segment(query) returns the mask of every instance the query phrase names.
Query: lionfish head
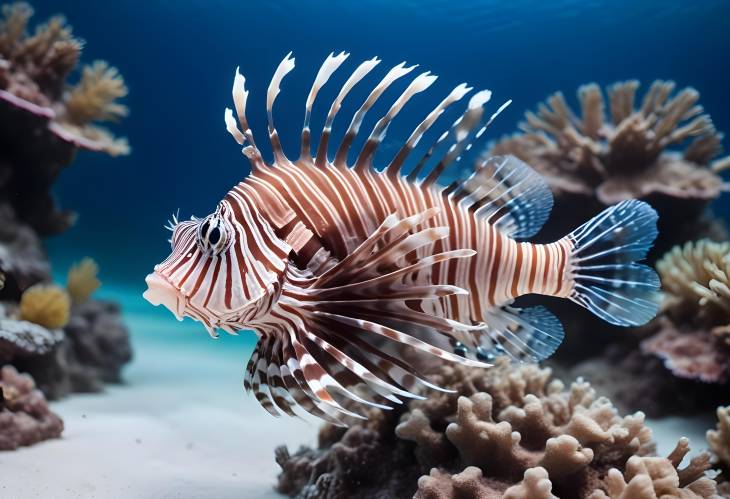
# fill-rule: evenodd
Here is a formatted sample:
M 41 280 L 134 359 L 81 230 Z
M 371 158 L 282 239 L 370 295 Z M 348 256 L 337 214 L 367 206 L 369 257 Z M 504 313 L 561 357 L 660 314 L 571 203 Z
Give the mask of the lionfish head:
M 248 213 L 252 218 L 249 223 L 240 223 L 236 218 L 229 204 L 222 202 L 215 212 L 203 218 L 192 217 L 189 221 L 178 221 L 175 215 L 167 228 L 172 231 L 170 255 L 146 277 L 147 289 L 142 296 L 155 306 L 164 305 L 180 320 L 187 316 L 202 323 L 213 337 L 217 337 L 218 329 L 234 334 L 267 312 L 279 296 L 286 266 L 285 249 L 280 248 L 273 256 L 260 248 L 261 241 L 266 239 L 260 232 L 270 236 L 273 232 L 265 221 L 256 214 Z

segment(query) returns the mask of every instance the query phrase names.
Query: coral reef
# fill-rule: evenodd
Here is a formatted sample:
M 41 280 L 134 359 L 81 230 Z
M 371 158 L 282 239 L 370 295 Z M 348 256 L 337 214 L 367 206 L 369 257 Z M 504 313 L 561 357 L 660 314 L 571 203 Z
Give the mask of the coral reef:
M 666 367 L 678 376 L 699 379 L 706 382 L 721 383 L 726 382 L 730 373 L 730 346 L 727 342 L 727 331 L 730 324 L 730 243 L 718 243 L 707 240 L 699 240 L 673 249 L 658 261 L 656 266 L 665 292 L 664 312 L 650 327 L 658 332 L 641 342 L 642 350 L 664 359 Z
M 277 490 L 290 496 L 327 498 L 362 497 L 475 498 L 507 497 L 520 498 L 582 498 L 657 497 L 663 494 L 686 497 L 713 497 L 716 483 L 705 475 L 710 458 L 706 453 L 697 456 L 683 469 L 677 468 L 689 449 L 686 439 L 680 440 L 674 452 L 666 458 L 654 457 L 651 433 L 641 413 L 620 417 L 608 398 L 597 398 L 589 383 L 578 380 L 566 388 L 562 382 L 551 378 L 550 369 L 529 365 L 512 365 L 501 359 L 489 370 L 471 369 L 458 366 L 440 366 L 430 377 L 431 381 L 456 393 L 430 392 L 427 400 L 413 400 L 387 413 L 372 410 L 369 420 L 358 422 L 346 430 L 326 425 L 321 428 L 318 449 L 302 448 L 292 456 L 284 447 L 277 449 L 277 461 L 282 468 Z
M 28 374 L 19 374 L 16 369 L 11 366 L 0 367 L 0 450 L 13 450 L 21 446 L 27 446 L 47 439 L 60 437 L 63 430 L 63 421 L 50 410 L 42 393 L 36 389 L 33 379 Z
M 700 93 L 689 87 L 674 93 L 674 82 L 656 80 L 645 94 L 640 104 L 636 105 L 638 81 L 619 82 L 607 87 L 608 104 L 598 84 L 590 84 L 579 87 L 580 116 L 572 111 L 562 93 L 555 93 L 539 106 L 536 113 L 527 112 L 519 134 L 504 138 L 492 146 L 489 154 L 513 154 L 530 164 L 545 176 L 556 196 L 555 212 L 543 235 L 560 236 L 607 205 L 629 198 L 647 199 L 660 213 L 659 242 L 660 252 L 677 243 L 706 235 L 722 236 L 722 228 L 701 216 L 708 202 L 718 197 L 728 186 L 718 174 L 730 166 L 730 158 L 714 159 L 720 154 L 722 135 L 716 131 L 709 116 L 698 103 Z M 682 152 L 669 150 L 672 146 L 683 147 Z
M 716 479 L 718 483 L 718 491 L 722 497 L 730 497 L 730 406 L 725 407 L 718 407 L 716 412 L 718 420 L 716 429 L 707 431 L 707 441 L 713 454 L 714 464 L 720 468 L 721 473 Z
M 123 325 L 118 305 L 89 299 L 100 284 L 97 265 L 92 259 L 85 259 L 69 271 L 66 290 L 51 284 L 51 268 L 42 245 L 41 237 L 62 232 L 73 224 L 76 216 L 71 212 L 59 210 L 51 193 L 52 186 L 62 169 L 71 164 L 79 148 L 116 155 L 130 153 L 126 139 L 116 138 L 98 123 L 118 120 L 128 114 L 128 108 L 118 100 L 127 95 L 127 87 L 117 69 L 100 60 L 79 69 L 80 77 L 75 83 L 69 77 L 78 65 L 83 44 L 62 17 L 56 16 L 28 32 L 33 9 L 27 3 L 17 2 L 2 7 L 0 23 L 0 272 L 5 280 L 0 292 L 0 364 L 9 363 L 33 376 L 38 387 L 50 398 L 57 398 L 73 391 L 99 391 L 105 382 L 119 382 L 121 366 L 132 358 L 127 328 Z
M 63 330 L 63 339 L 49 352 L 43 355 L 27 356 L 13 360 L 13 364 L 23 371 L 31 374 L 42 391 L 51 399 L 57 399 L 73 392 L 97 392 L 102 390 L 105 383 L 121 383 L 121 369 L 132 359 L 132 353 L 128 330 L 123 323 L 119 306 L 111 302 L 90 300 L 84 303 L 72 306 L 69 323 Z
M 129 154 L 127 140 L 115 138 L 109 131 L 94 123 L 115 120 L 127 114 L 127 108 L 116 100 L 128 94 L 124 82 L 116 69 L 101 60 L 83 68 L 81 79 L 75 84 L 68 83 L 68 76 L 78 63 L 82 46 L 62 17 L 58 16 L 36 27 L 34 34 L 28 34 L 28 25 L 34 10 L 27 4 L 20 2 L 3 6 L 0 24 L 0 152 L 0 198 L 9 200 L 18 219 L 42 235 L 57 234 L 67 229 L 75 220 L 74 213 L 58 210 L 49 190 L 61 170 L 72 162 L 78 148 L 104 152 L 112 155 Z
M 72 266 L 68 272 L 66 288 L 73 304 L 81 304 L 87 302 L 96 289 L 98 289 L 101 283 L 97 276 L 98 274 L 98 264 L 92 259 L 87 257 L 80 262 Z
M 21 319 L 32 322 L 50 329 L 56 329 L 64 327 L 69 321 L 71 304 L 69 294 L 62 288 L 52 284 L 37 284 L 26 290 L 21 297 L 19 309 Z

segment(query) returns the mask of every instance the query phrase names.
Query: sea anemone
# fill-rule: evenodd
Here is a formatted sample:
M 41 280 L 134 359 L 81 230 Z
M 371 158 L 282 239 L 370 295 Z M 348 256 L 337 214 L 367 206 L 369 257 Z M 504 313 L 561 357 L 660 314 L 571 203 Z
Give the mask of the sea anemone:
M 556 234 L 608 205 L 627 199 L 640 198 L 649 200 L 672 223 L 659 228 L 667 245 L 693 238 L 716 229 L 697 222 L 708 202 L 718 197 L 728 186 L 718 174 L 730 166 L 730 157 L 714 160 L 721 152 L 722 134 L 715 129 L 709 116 L 698 103 L 699 92 L 689 87 L 674 93 L 675 82 L 657 80 L 651 85 L 638 107 L 635 102 L 639 82 L 632 80 L 611 85 L 607 89 L 608 105 L 599 86 L 594 83 L 579 87 L 578 94 L 581 111 L 579 115 L 572 110 L 561 92 L 554 93 L 535 113 L 527 112 L 520 128 L 522 132 L 502 139 L 492 146 L 488 154 L 513 154 L 525 161 L 544 175 L 556 196 L 556 209 L 565 216 L 550 218 L 561 227 L 548 228 L 551 234 Z M 677 218 L 694 220 L 687 230 Z M 691 234 L 679 233 L 690 229 Z
M 70 316 L 70 298 L 67 292 L 61 287 L 51 284 L 37 284 L 26 290 L 21 297 L 19 309 L 20 309 L 20 319 L 35 323 L 49 329 L 55 329 L 62 328 L 68 323 Z
M 98 265 L 92 258 L 86 257 L 80 262 L 73 265 L 68 272 L 66 288 L 71 298 L 73 304 L 79 304 L 87 302 L 90 297 L 93 293 L 101 284 L 98 278 Z
M 677 467 L 689 450 L 687 439 L 680 439 L 676 449 L 666 458 L 654 457 L 650 429 L 645 425 L 643 413 L 621 417 L 608 399 L 598 398 L 588 383 L 578 379 L 568 387 L 551 377 L 550 369 L 529 365 L 514 365 L 501 359 L 489 370 L 440 365 L 431 377 L 435 383 L 457 393 L 430 393 L 427 400 L 413 400 L 386 413 L 373 410 L 368 421 L 357 422 L 347 430 L 324 425 L 320 432 L 318 449 L 301 448 L 294 456 L 281 446 L 277 451 L 277 460 L 283 470 L 279 478 L 278 491 L 297 497 L 409 497 L 442 499 L 496 497 L 531 498 L 586 498 L 655 497 L 665 494 L 690 497 L 712 497 L 716 483 L 704 473 L 710 466 L 710 456 L 706 452 L 693 458 L 684 470 Z M 621 492 L 642 489 L 642 495 L 629 496 Z

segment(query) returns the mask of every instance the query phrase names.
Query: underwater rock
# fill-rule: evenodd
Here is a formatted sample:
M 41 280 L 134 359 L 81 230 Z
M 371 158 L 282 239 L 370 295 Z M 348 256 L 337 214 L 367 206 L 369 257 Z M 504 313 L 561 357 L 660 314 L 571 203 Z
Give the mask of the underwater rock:
M 569 107 L 562 93 L 554 93 L 535 113 L 527 112 L 519 134 L 504 138 L 493 145 L 487 155 L 512 154 L 525 161 L 545 176 L 556 196 L 555 212 L 541 234 L 548 238 L 563 234 L 608 205 L 630 198 L 645 199 L 659 211 L 658 255 L 674 244 L 715 233 L 717 227 L 703 215 L 707 204 L 718 197 L 727 186 L 719 174 L 730 166 L 730 157 L 712 161 L 720 154 L 722 136 L 714 127 L 710 118 L 698 103 L 700 93 L 689 87 L 674 93 L 674 82 L 658 80 L 652 83 L 639 105 L 635 104 L 638 82 L 634 80 L 612 84 L 607 88 L 608 104 L 598 84 L 583 85 L 577 92 L 582 112 L 577 116 Z M 684 147 L 682 151 L 669 150 L 672 146 Z
M 56 345 L 63 341 L 64 335 L 60 330 L 51 330 L 28 321 L 15 319 L 4 316 L 4 312 L 0 316 L 0 363 L 6 363 L 18 358 L 40 356 L 50 353 Z
M 63 422 L 57 415 L 50 411 L 45 398 L 41 392 L 37 389 L 31 376 L 27 374 L 20 374 L 13 366 L 3 366 L 0 371 L 0 450 L 14 450 L 21 446 L 28 446 L 47 439 L 60 437 L 63 430 Z
M 637 337 L 620 341 L 609 346 L 602 355 L 588 359 L 569 368 L 562 366 L 555 367 L 562 380 L 582 377 L 589 381 L 598 394 L 609 398 L 621 412 L 631 412 L 640 410 L 653 419 L 673 415 L 693 415 L 713 410 L 719 401 L 726 399 L 727 386 L 713 383 L 706 383 L 699 380 L 678 377 L 665 368 L 663 360 L 653 355 L 642 352 L 640 346 L 641 337 Z
M 78 62 L 83 42 L 73 36 L 71 29 L 60 15 L 37 27 L 33 35 L 27 33 L 28 23 L 34 11 L 27 3 L 19 2 L 3 6 L 0 24 L 0 152 L 0 198 L 12 203 L 19 219 L 27 223 L 41 235 L 57 234 L 67 229 L 75 220 L 75 214 L 57 208 L 50 189 L 61 170 L 72 162 L 78 148 L 104 152 L 112 155 L 129 154 L 129 147 L 125 139 L 114 138 L 108 130 L 92 124 L 99 121 L 115 120 L 127 115 L 127 108 L 116 101 L 128 92 L 118 71 L 100 60 L 83 68 L 80 81 L 72 86 L 66 79 Z
M 0 292 L 2 299 L 19 300 L 22 293 L 31 286 L 37 283 L 50 280 L 50 265 L 47 259 L 39 238 L 29 226 L 16 220 L 13 208 L 9 204 L 0 202 L 0 269 L 5 275 L 5 286 Z
M 370 411 L 368 420 L 357 422 L 347 429 L 324 425 L 320 431 L 318 449 L 304 448 L 292 455 L 283 447 L 277 449 L 277 461 L 282 468 L 278 485 L 279 491 L 293 497 L 343 498 L 388 497 L 447 498 L 513 497 L 518 498 L 560 497 L 564 498 L 635 497 L 621 494 L 622 487 L 632 490 L 640 485 L 658 493 L 681 493 L 688 497 L 711 497 L 715 483 L 703 473 L 709 468 L 709 455 L 702 454 L 691 461 L 686 469 L 676 470 L 688 449 L 686 441 L 681 439 L 676 450 L 667 458 L 653 457 L 653 443 L 642 413 L 621 417 L 608 399 L 597 397 L 592 387 L 580 379 L 568 386 L 551 377 L 551 370 L 531 365 L 513 365 L 500 358 L 494 368 L 486 370 L 453 366 L 439 366 L 429 378 L 436 384 L 457 393 L 429 392 L 427 400 L 412 400 L 387 412 Z M 666 473 L 666 482 L 653 472 L 658 469 Z
M 104 383 L 121 383 L 121 371 L 123 366 L 131 360 L 132 353 L 128 330 L 123 323 L 119 306 L 112 302 L 90 300 L 85 303 L 73 306 L 69 323 L 63 330 L 65 339 L 46 355 L 25 358 L 12 362 L 20 369 L 33 375 L 40 389 L 51 399 L 57 399 L 74 392 L 97 392 L 103 390 Z

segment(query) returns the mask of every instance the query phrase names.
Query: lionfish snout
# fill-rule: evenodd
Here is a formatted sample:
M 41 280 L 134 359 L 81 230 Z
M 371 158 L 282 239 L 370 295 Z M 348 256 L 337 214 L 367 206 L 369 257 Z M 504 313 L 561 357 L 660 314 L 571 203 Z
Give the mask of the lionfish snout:
M 145 299 L 155 306 L 163 305 L 173 313 L 177 319 L 181 321 L 184 317 L 185 305 L 185 298 L 167 279 L 155 272 L 148 274 L 145 280 L 148 288 L 142 295 Z

